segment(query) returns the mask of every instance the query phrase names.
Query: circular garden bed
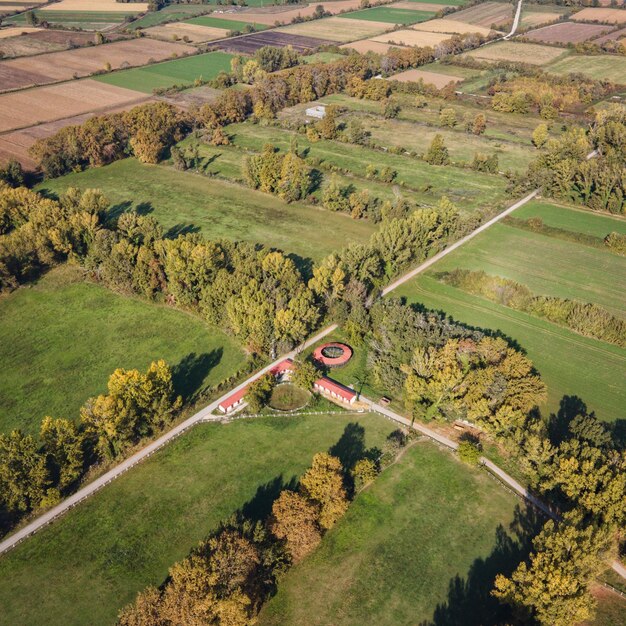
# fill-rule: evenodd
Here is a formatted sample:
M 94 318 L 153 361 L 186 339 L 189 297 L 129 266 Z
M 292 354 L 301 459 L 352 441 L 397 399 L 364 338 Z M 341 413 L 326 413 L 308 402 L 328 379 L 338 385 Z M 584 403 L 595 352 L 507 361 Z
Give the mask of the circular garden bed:
M 337 367 L 345 364 L 351 359 L 353 352 L 351 348 L 347 345 L 342 343 L 332 342 L 318 347 L 313 353 L 313 357 L 317 362 L 330 367 Z
M 269 406 L 275 410 L 284 411 L 293 411 L 302 408 L 309 402 L 311 395 L 310 393 L 291 383 L 284 383 L 276 386 L 273 391 L 270 399 Z

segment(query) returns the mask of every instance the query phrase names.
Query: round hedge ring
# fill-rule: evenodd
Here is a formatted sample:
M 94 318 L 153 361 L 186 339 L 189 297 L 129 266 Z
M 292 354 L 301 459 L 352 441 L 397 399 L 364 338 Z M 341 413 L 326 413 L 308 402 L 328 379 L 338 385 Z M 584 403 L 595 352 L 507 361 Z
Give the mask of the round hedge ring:
M 351 358 L 353 354 L 352 350 L 348 345 L 341 343 L 331 342 L 318 347 L 313 353 L 313 357 L 317 362 L 329 367 L 338 367 L 346 364 Z

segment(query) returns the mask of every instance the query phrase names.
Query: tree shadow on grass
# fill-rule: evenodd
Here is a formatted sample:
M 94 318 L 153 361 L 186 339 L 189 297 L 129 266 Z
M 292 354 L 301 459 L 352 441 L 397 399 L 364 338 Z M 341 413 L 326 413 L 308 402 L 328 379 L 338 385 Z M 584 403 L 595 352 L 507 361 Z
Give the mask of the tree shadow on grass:
M 522 507 L 518 505 L 515 510 L 515 515 L 508 531 L 501 525 L 497 527 L 495 535 L 495 545 L 490 555 L 485 558 L 477 558 L 472 564 L 466 577 L 456 576 L 449 581 L 448 596 L 446 601 L 438 605 L 431 620 L 422 622 L 419 626 L 500 626 L 510 622 L 510 609 L 491 595 L 496 574 L 510 575 L 521 561 L 527 557 L 530 551 L 532 539 L 539 531 L 545 519 L 529 506 Z
M 174 386 L 176 393 L 182 395 L 184 400 L 187 402 L 193 399 L 196 394 L 201 390 L 204 381 L 209 372 L 221 362 L 223 354 L 223 348 L 218 348 L 207 353 L 201 354 L 191 353 L 187 355 L 177 364 L 172 368 L 172 375 Z
M 279 496 L 281 491 L 286 490 L 295 491 L 298 485 L 297 479 L 295 476 L 286 482 L 281 474 L 263 485 L 259 486 L 254 496 L 247 502 L 243 505 L 239 511 L 244 518 L 254 521 L 264 521 L 270 516 L 273 504 Z
M 180 236 L 188 234 L 197 233 L 201 231 L 200 227 L 193 224 L 186 223 L 180 223 L 173 226 L 166 231 L 164 235 L 164 239 L 175 239 Z

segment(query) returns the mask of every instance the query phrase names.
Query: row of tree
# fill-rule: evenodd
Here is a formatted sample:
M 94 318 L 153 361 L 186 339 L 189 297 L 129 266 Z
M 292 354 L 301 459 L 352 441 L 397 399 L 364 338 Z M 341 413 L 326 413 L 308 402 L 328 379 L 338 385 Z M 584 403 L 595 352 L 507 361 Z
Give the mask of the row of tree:
M 16 429 L 9 434 L 0 434 L 0 529 L 5 530 L 30 511 L 51 506 L 75 488 L 80 479 L 93 463 L 115 459 L 130 446 L 164 428 L 181 406 L 181 398 L 175 394 L 171 370 L 164 361 L 152 362 L 145 374 L 136 370 L 117 369 L 108 380 L 108 393 L 89 399 L 81 409 L 79 423 L 70 420 L 45 417 L 41 424 L 39 440 Z
M 474 295 L 478 295 L 508 307 L 547 319 L 552 322 L 570 329 L 580 334 L 626 348 L 626 321 L 613 315 L 607 310 L 595 304 L 566 299 L 553 296 L 539 296 L 532 293 L 528 287 L 510 279 L 489 275 L 482 271 L 474 271 L 462 269 L 457 269 L 440 275 L 442 281 Z
M 529 166 L 528 179 L 531 184 L 542 187 L 544 194 L 584 205 L 594 210 L 622 214 L 626 212 L 626 121 L 626 106 L 614 104 L 597 113 L 592 129 L 588 133 L 581 128 L 570 129 L 558 138 L 548 139 L 540 155 Z M 593 149 L 597 150 L 596 158 L 586 158 Z
M 345 486 L 346 476 L 357 476 L 367 481 L 375 477 L 378 470 L 376 463 L 366 456 L 352 460 L 351 466 L 343 465 L 339 458 L 327 453 L 318 453 L 313 458 L 312 465 L 302 476 L 296 488 L 283 489 L 274 501 L 268 518 L 255 523 L 237 514 L 191 552 L 190 556 L 175 564 L 170 570 L 168 580 L 160 589 L 151 586 L 139 594 L 134 602 L 122 610 L 118 624 L 124 626 L 183 624 L 215 624 L 221 626 L 242 626 L 253 623 L 264 601 L 275 591 L 278 577 L 316 548 L 324 535 L 345 513 L 349 504 L 349 496 Z

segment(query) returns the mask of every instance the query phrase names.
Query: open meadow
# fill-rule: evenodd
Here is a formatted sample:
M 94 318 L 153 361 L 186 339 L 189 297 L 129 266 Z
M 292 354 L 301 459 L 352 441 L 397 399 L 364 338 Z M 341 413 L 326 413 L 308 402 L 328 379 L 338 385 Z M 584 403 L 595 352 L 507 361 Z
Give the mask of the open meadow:
M 216 328 L 209 327 L 198 318 L 168 307 L 117 294 L 102 286 L 83 281 L 81 270 L 63 265 L 50 272 L 32 286 L 19 289 L 0 298 L 0 361 L 5 372 L 0 380 L 0 433 L 6 433 L 15 427 L 30 433 L 38 432 L 41 420 L 47 415 L 78 420 L 79 409 L 89 397 L 105 392 L 109 376 L 117 367 L 146 369 L 151 361 L 163 358 L 178 372 L 179 393 L 188 395 L 219 383 L 240 369 L 245 360 L 244 353 L 235 341 Z
M 359 626 L 365 624 L 392 626 L 400 624 L 473 624 L 484 623 L 498 602 L 488 597 L 495 573 L 510 568 L 516 549 L 507 550 L 503 536 L 515 538 L 510 528 L 518 501 L 480 470 L 470 468 L 429 442 L 419 442 L 405 452 L 401 459 L 358 496 L 344 518 L 325 537 L 320 548 L 289 572 L 280 583 L 277 595 L 264 607 L 259 620 L 260 626 Z M 441 620 L 441 617 L 463 614 L 464 622 Z
M 143 165 L 132 158 L 107 166 L 43 182 L 39 187 L 60 194 L 69 186 L 101 189 L 111 202 L 114 214 L 135 207 L 140 211 L 149 212 L 172 234 L 198 231 L 211 238 L 224 238 L 265 244 L 308 259 L 318 260 L 352 242 L 365 243 L 376 228 L 370 222 L 353 220 L 349 216 L 298 203 L 288 204 L 274 196 L 219 180 L 162 166 Z
M 432 11 L 421 11 L 401 8 L 397 8 L 393 6 L 381 6 L 343 14 L 341 17 L 349 19 L 367 20 L 378 22 L 386 22 L 391 24 L 406 25 L 424 21 L 433 17 L 435 13 Z
M 488 28 L 494 28 L 498 29 L 501 25 L 507 23 L 513 19 L 513 5 L 509 3 L 497 2 L 488 2 L 479 3 L 455 13 L 451 14 L 450 19 Z
M 464 210 L 471 211 L 502 206 L 506 198 L 506 181 L 501 177 L 460 168 L 434 166 L 416 158 L 403 155 L 396 155 L 373 149 L 340 142 L 324 140 L 311 143 L 303 136 L 287 130 L 245 123 L 231 125 L 225 129 L 235 146 L 257 152 L 261 151 L 264 144 L 269 143 L 284 150 L 288 149 L 293 137 L 297 139 L 299 148 L 324 168 L 336 168 L 345 173 L 355 176 L 355 186 L 369 186 L 369 180 L 358 181 L 366 178 L 368 165 L 375 164 L 379 168 L 390 167 L 398 173 L 392 185 L 405 186 L 414 200 L 436 205 L 441 195 L 446 195 Z
M 545 71 L 561 75 L 579 73 L 596 80 L 608 80 L 620 85 L 626 85 L 626 57 L 618 55 L 583 55 L 573 54 L 557 60 L 545 67 Z
M 519 42 L 504 41 L 500 41 L 465 53 L 464 56 L 486 61 L 504 61 L 524 63 L 543 66 L 553 62 L 563 56 L 570 54 L 563 49 L 535 44 Z
M 626 366 L 626 350 L 613 345 L 583 336 L 544 320 L 465 292 L 436 280 L 439 273 L 457 268 L 484 271 L 489 274 L 513 279 L 527 286 L 537 295 L 550 295 L 599 304 L 620 318 L 626 317 L 625 281 L 626 273 L 626 259 L 607 251 L 502 224 L 498 224 L 433 266 L 429 272 L 394 291 L 392 295 L 426 307 L 441 310 L 461 322 L 502 333 L 525 349 L 549 387 L 548 410 L 555 411 L 563 395 L 577 395 L 603 419 L 609 421 L 623 418 L 623 408 L 626 402 L 626 390 L 620 378 Z M 624 221 L 577 210 L 555 207 L 546 203 L 528 205 L 513 215 L 519 218 L 542 217 L 546 224 L 557 228 L 599 236 L 613 230 L 624 233 Z
M 229 71 L 232 55 L 219 51 L 209 53 L 128 70 L 102 75 L 94 78 L 100 82 L 146 93 L 152 93 L 155 89 L 171 87 L 175 85 L 193 84 L 196 79 L 207 81 L 213 79 L 222 71 Z
M 365 20 L 345 19 L 337 16 L 295 24 L 280 28 L 277 32 L 324 39 L 343 43 L 370 37 L 381 33 L 393 27 L 391 23 Z
M 0 587 L 1 623 L 6 624 L 45 624 L 49 626 L 107 626 L 113 623 L 119 610 L 147 585 L 159 585 L 165 580 L 169 566 L 182 558 L 221 522 L 239 509 L 254 520 L 267 516 L 278 491 L 295 479 L 309 466 L 313 455 L 338 444 L 334 451 L 338 456 L 363 447 L 381 446 L 385 438 L 396 426 L 378 415 L 353 413 L 294 417 L 269 417 L 235 421 L 227 425 L 207 424 L 197 426 L 51 525 L 0 559 L 0 575 L 4 582 Z M 438 486 L 429 482 L 424 485 L 432 498 L 437 497 Z M 464 468 L 458 468 L 458 481 L 463 481 Z M 37 602 L 23 602 L 24 597 L 37 597 Z M 440 581 L 445 592 L 446 578 Z

